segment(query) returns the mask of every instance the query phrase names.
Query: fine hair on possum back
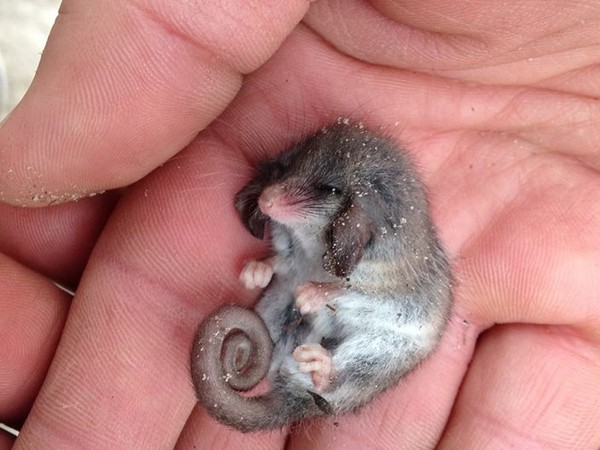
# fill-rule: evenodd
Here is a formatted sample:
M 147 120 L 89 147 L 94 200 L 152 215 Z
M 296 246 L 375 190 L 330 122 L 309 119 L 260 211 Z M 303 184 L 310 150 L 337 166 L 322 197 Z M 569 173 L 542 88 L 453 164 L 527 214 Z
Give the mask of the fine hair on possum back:
M 451 308 L 451 276 L 448 262 L 430 219 L 425 191 L 405 151 L 388 139 L 357 124 L 341 119 L 274 157 L 261 161 L 253 179 L 236 195 L 235 206 L 245 227 L 256 237 L 262 238 L 268 226 L 276 259 L 273 277 L 253 310 L 235 306 L 225 306 L 200 323 L 191 351 L 192 378 L 199 403 L 217 420 L 244 432 L 278 428 L 305 418 L 350 412 L 367 403 L 417 366 L 437 345 L 445 327 Z M 330 358 L 332 370 L 328 385 L 321 390 L 315 389 L 310 374 L 300 371 L 291 353 L 302 344 L 318 345 Z M 297 288 L 312 283 L 319 289 L 335 292 L 325 305 L 308 314 L 301 314 L 295 305 Z M 257 205 L 264 191 L 274 195 L 286 207 L 269 215 Z M 265 394 L 250 396 L 240 394 L 253 388 L 266 376 L 269 386 Z

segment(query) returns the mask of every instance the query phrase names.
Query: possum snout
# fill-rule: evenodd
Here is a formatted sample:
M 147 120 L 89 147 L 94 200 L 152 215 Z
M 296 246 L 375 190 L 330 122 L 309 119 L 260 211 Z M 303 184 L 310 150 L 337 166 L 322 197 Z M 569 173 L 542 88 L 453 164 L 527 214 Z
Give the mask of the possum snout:
M 265 187 L 258 199 L 258 207 L 263 214 L 278 222 L 286 224 L 292 224 L 303 221 L 307 207 L 310 202 L 306 202 L 308 198 L 306 193 L 298 190 L 290 189 L 290 187 L 278 183 Z
M 280 206 L 279 203 L 281 203 L 283 192 L 282 186 L 278 185 L 272 185 L 264 189 L 258 199 L 258 205 L 262 213 L 268 216 L 271 216 L 273 210 L 277 210 Z

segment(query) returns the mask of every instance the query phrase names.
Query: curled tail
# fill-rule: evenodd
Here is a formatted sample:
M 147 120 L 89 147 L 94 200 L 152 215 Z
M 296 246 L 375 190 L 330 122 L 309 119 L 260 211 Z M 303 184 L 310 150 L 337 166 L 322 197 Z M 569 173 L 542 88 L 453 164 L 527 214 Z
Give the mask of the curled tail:
M 226 306 L 201 323 L 195 336 L 191 353 L 191 374 L 198 402 L 215 418 L 221 422 L 245 432 L 282 427 L 292 420 L 300 418 L 305 407 L 305 399 L 294 399 L 286 398 L 276 389 L 265 395 L 254 397 L 243 397 L 238 392 L 251 389 L 267 375 L 270 366 L 273 345 L 268 331 L 262 319 L 253 311 L 237 306 Z

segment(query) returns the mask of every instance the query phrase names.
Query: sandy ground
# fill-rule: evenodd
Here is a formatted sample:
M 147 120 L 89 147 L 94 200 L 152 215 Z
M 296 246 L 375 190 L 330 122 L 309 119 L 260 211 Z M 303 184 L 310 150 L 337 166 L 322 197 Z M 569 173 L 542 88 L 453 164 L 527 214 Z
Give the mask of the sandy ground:
M 0 0 L 0 120 L 21 100 L 34 75 L 50 29 L 57 15 L 60 0 Z

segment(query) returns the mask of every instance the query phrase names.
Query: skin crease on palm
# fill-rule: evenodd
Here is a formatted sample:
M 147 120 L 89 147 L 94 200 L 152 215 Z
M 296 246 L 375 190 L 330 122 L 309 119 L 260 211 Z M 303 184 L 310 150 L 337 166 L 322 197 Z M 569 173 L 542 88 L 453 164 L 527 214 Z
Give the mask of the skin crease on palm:
M 600 2 L 350 1 L 171 2 L 156 0 L 97 2 L 65 0 L 29 94 L 0 128 L 0 206 L 1 293 L 0 340 L 11 343 L 0 348 L 0 421 L 24 427 L 17 441 L 1 435 L 0 448 L 238 448 L 274 449 L 369 448 L 464 448 L 591 449 L 600 447 L 600 302 L 600 230 L 598 123 L 600 119 Z M 343 114 L 382 130 L 407 146 L 429 190 L 433 219 L 451 258 L 456 279 L 454 316 L 437 352 L 395 388 L 355 415 L 313 422 L 291 430 L 243 435 L 217 424 L 196 407 L 187 365 L 189 348 L 196 323 L 218 306 L 232 301 L 250 306 L 256 293 L 245 292 L 237 279 L 244 260 L 266 254 L 266 245 L 247 234 L 233 209 L 233 195 L 252 175 L 251 164 Z M 117 206 L 106 194 L 50 208 L 24 209 L 12 205 L 43 206 L 138 182 L 120 192 Z M 54 278 L 79 287 L 72 303 L 48 281 Z

